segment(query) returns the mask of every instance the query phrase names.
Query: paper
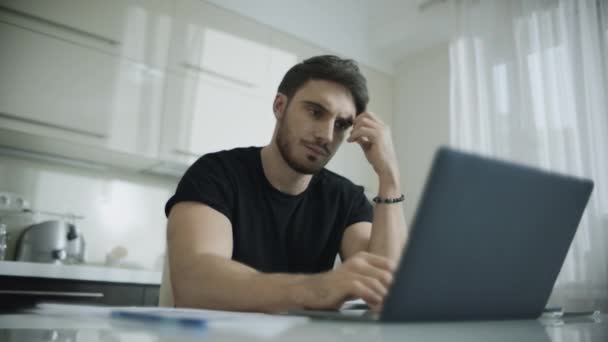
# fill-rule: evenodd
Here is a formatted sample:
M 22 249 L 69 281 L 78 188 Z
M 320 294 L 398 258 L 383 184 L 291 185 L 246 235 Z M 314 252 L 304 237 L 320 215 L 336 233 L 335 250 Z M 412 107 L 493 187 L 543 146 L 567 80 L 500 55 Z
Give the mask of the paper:
M 250 313 L 212 310 L 177 308 L 149 307 L 113 307 L 47 303 L 41 303 L 29 312 L 44 315 L 93 317 L 109 319 L 113 311 L 118 311 L 138 313 L 150 313 L 171 319 L 196 319 L 205 320 L 209 329 L 224 331 L 241 335 L 260 337 L 273 337 L 279 335 L 291 327 L 307 322 L 309 318 L 280 316 L 257 313 Z M 146 324 L 138 321 L 139 325 Z

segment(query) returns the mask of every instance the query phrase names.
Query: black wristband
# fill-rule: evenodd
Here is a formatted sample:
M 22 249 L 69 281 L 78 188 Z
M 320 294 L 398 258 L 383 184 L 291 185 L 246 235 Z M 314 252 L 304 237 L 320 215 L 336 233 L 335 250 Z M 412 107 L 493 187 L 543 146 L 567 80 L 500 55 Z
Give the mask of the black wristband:
M 404 194 L 403 193 L 400 197 L 396 198 L 385 198 L 377 196 L 373 198 L 373 202 L 381 204 L 389 204 L 403 202 L 405 198 Z

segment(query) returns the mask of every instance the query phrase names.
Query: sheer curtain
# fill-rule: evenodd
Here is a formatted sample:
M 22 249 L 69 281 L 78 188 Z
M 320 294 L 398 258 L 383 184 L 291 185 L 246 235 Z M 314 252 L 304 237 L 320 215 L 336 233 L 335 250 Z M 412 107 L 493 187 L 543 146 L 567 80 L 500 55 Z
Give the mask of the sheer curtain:
M 608 31 L 608 0 L 452 0 L 458 19 L 456 32 L 450 44 L 450 133 L 452 146 L 521 162 L 564 173 L 588 177 L 595 181 L 594 191 L 549 303 L 555 304 L 608 307 Z

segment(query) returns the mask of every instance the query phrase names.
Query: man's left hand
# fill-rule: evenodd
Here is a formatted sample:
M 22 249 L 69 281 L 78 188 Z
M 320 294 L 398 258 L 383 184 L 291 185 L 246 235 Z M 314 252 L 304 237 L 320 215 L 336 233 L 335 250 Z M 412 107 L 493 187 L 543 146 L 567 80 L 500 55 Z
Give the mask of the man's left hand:
M 355 118 L 350 136 L 347 140 L 349 142 L 356 142 L 361 146 L 368 161 L 380 177 L 386 176 L 391 177 L 398 176 L 398 164 L 392 140 L 390 127 L 381 121 L 376 114 L 369 112 L 363 112 Z

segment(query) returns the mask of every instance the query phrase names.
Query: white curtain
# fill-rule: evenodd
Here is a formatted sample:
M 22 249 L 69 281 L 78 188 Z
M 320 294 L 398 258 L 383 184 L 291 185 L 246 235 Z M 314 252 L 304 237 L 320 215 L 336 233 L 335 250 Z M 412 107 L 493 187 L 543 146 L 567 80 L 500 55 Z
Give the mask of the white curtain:
M 453 0 L 457 20 L 457 29 L 450 45 L 450 133 L 452 146 L 521 162 L 564 173 L 590 178 L 595 181 L 594 191 L 551 298 L 550 304 L 598 306 L 608 309 L 608 30 L 608 0 Z

